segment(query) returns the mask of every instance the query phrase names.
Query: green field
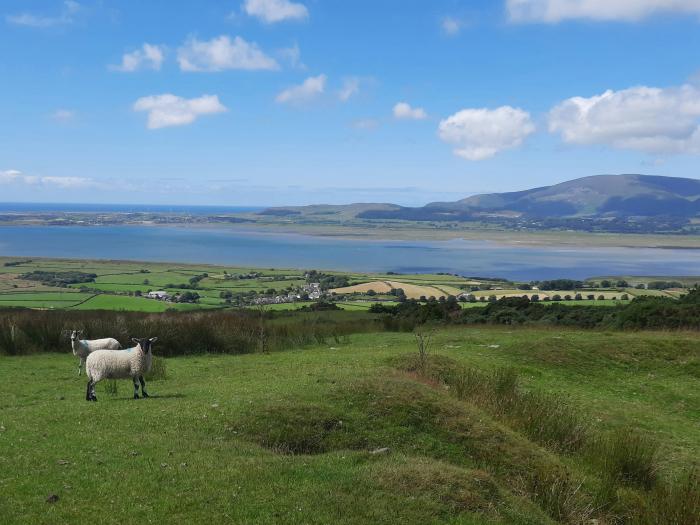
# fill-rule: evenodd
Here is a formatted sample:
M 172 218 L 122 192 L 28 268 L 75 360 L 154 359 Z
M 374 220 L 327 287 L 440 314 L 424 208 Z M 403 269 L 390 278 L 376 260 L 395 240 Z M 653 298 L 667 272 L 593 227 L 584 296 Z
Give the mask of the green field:
M 207 309 L 232 307 L 220 294 L 266 294 L 270 289 L 281 295 L 296 291 L 306 283 L 305 270 L 194 265 L 124 261 L 96 261 L 0 257 L 0 307 L 18 307 L 42 309 L 123 310 L 154 312 L 173 310 Z M 635 288 L 570 290 L 539 292 L 535 290 L 519 290 L 511 283 L 441 274 L 375 274 L 328 271 L 327 275 L 346 277 L 350 285 L 388 281 L 405 285 L 406 289 L 414 288 L 412 298 L 429 297 L 437 294 L 456 295 L 462 292 L 472 293 L 477 299 L 538 293 L 541 299 L 546 295 L 574 296 L 579 291 L 584 297 L 584 301 L 561 301 L 562 304 L 609 306 L 616 304 L 622 294 L 626 294 L 630 299 L 642 295 L 677 297 L 685 290 L 640 290 Z M 62 287 L 21 278 L 32 271 L 77 272 L 96 274 L 94 282 L 77 283 Z M 187 292 L 190 288 L 190 279 L 204 274 L 208 275 L 198 282 L 195 291 L 201 298 L 194 305 L 159 301 L 140 297 L 150 291 L 163 290 L 172 295 Z M 355 310 L 367 309 L 375 301 L 393 301 L 395 297 L 387 293 L 374 297 L 361 293 L 337 296 L 341 308 Z M 294 310 L 309 304 L 304 301 L 269 305 L 269 310 Z M 628 277 L 630 283 L 649 282 L 660 278 Z M 698 279 L 690 277 L 676 279 L 690 287 Z M 587 294 L 595 294 L 596 301 L 585 300 Z M 235 279 L 227 278 L 227 274 L 245 277 Z M 256 278 L 247 278 L 250 273 L 257 273 Z M 465 302 L 464 307 L 476 306 Z
M 695 333 L 636 333 L 507 328 L 440 328 L 429 349 L 428 367 L 465 366 L 485 375 L 507 367 L 518 373 L 521 392 L 543 393 L 565 401 L 595 436 L 620 431 L 625 437 L 639 433 L 660 445 L 653 462 L 658 472 L 650 486 L 638 485 L 635 478 L 606 484 L 609 467 L 593 449 L 562 450 L 550 444 L 510 412 L 502 413 L 479 397 L 463 398 L 424 374 L 404 370 L 417 356 L 413 334 L 390 333 L 356 334 L 337 341 L 275 353 L 231 356 L 203 355 L 167 359 L 167 378 L 149 383 L 151 399 L 133 400 L 130 380 L 119 381 L 116 395 L 98 385 L 98 403 L 85 403 L 85 381 L 76 377 L 73 355 L 46 354 L 0 358 L 0 510 L 1 523 L 156 523 L 327 524 L 394 523 L 507 524 L 599 523 L 696 523 L 697 485 L 675 503 L 674 522 L 665 514 L 655 521 L 634 521 L 635 512 L 665 512 L 655 499 L 657 492 L 697 464 L 700 456 L 700 345 Z M 46 503 L 51 494 L 59 500 Z

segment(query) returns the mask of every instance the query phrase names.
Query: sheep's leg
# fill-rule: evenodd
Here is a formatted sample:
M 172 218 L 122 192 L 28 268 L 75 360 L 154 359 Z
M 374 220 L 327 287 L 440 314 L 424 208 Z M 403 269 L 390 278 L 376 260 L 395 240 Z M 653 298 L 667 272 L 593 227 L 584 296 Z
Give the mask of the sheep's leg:
M 139 399 L 139 394 L 138 396 L 139 388 L 139 384 L 136 377 L 133 377 L 132 380 L 133 380 L 134 390 L 134 399 Z
M 86 397 L 86 401 L 90 401 L 92 400 L 91 391 L 91 385 L 92 381 L 90 379 L 87 384 Z
M 142 396 L 145 398 L 149 397 L 145 389 L 145 381 L 143 376 L 139 376 L 139 381 L 141 385 Z
M 80 376 L 82 371 L 81 369 L 85 367 L 85 360 L 84 358 L 80 358 L 79 360 L 78 367 L 78 375 Z
M 96 393 L 95 389 L 96 383 L 97 382 L 93 381 L 91 383 L 91 400 L 93 401 L 97 401 Z

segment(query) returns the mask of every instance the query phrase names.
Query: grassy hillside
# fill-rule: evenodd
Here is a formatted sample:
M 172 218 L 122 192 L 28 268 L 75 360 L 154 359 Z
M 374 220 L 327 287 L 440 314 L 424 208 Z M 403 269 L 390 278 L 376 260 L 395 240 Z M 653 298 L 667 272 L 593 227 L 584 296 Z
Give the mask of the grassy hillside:
M 413 334 L 358 334 L 335 341 L 284 352 L 230 356 L 203 355 L 166 360 L 166 378 L 149 382 L 150 399 L 132 400 L 130 381 L 121 381 L 113 394 L 100 384 L 97 404 L 84 402 L 84 380 L 76 378 L 73 356 L 52 354 L 0 358 L 0 510 L 4 523 L 230 522 L 235 523 L 421 523 L 500 524 L 587 523 L 696 523 L 700 504 L 697 481 L 675 489 L 700 456 L 698 373 L 700 350 L 695 333 L 602 333 L 560 330 L 443 328 L 434 335 L 425 367 L 419 367 Z M 507 382 L 483 382 L 478 394 L 453 382 L 469 369 L 472 378 L 507 378 Z M 576 423 L 574 431 L 565 430 L 536 406 L 548 408 Z M 601 454 L 600 443 L 633 443 L 633 449 L 610 446 Z M 576 436 L 575 445 L 561 446 L 560 435 Z M 530 424 L 520 416 L 526 406 Z

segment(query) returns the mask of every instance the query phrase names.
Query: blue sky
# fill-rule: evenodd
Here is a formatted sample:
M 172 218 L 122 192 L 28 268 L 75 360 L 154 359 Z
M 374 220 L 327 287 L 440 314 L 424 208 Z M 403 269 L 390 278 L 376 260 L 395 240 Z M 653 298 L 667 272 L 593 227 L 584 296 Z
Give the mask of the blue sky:
M 644 173 L 699 178 L 697 164 L 700 147 L 700 0 L 352 0 L 246 0 L 205 2 L 165 0 L 3 0 L 0 15 L 0 201 L 88 202 L 259 205 L 385 201 L 411 205 L 461 198 L 476 192 L 517 190 L 599 173 Z

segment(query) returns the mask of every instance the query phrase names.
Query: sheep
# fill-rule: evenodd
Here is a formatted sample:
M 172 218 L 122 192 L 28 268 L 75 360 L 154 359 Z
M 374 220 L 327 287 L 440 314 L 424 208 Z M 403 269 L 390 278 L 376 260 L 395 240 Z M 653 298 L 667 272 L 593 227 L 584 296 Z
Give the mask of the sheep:
M 81 376 L 81 368 L 85 368 L 85 360 L 92 351 L 104 349 L 113 350 L 118 350 L 122 348 L 121 344 L 114 338 L 108 338 L 93 340 L 81 340 L 80 337 L 84 332 L 81 330 L 71 330 L 71 343 L 73 355 L 79 358 L 78 367 L 78 376 Z
M 157 341 L 157 337 L 140 339 L 132 338 L 136 346 L 125 350 L 96 350 L 87 357 L 86 364 L 86 374 L 88 378 L 86 397 L 86 401 L 97 401 L 95 390 L 95 384 L 104 379 L 121 379 L 132 378 L 134 389 L 134 399 L 139 399 L 138 391 L 140 382 L 143 398 L 149 397 L 145 389 L 145 383 L 143 375 L 150 370 L 152 362 L 152 345 Z

